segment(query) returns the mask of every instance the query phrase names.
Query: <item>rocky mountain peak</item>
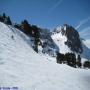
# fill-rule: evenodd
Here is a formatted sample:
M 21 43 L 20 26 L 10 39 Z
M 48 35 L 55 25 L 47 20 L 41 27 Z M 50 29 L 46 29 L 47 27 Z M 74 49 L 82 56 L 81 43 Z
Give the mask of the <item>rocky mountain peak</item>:
M 78 53 L 82 53 L 83 49 L 82 50 L 82 45 L 80 39 L 80 37 L 78 31 L 73 28 L 72 26 L 70 26 L 66 27 L 65 37 L 66 36 L 67 37 L 67 41 L 64 43 L 69 47 L 70 47 L 71 50 Z
M 79 34 L 77 30 L 75 30 L 75 28 L 67 24 L 63 24 L 63 26 L 61 26 L 57 27 L 54 31 L 54 34 L 59 34 L 60 37 L 59 36 L 58 41 L 61 36 L 63 39 L 63 35 L 64 36 L 67 38 L 65 42 L 63 43 L 66 45 L 70 48 L 71 51 L 78 53 L 82 53 L 83 51 L 81 42 Z

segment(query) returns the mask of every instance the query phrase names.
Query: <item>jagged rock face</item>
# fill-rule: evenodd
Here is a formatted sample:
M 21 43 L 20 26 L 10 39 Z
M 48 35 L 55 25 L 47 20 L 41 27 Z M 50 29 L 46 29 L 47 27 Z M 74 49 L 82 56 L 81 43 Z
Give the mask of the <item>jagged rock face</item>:
M 82 45 L 80 39 L 79 34 L 72 26 L 66 25 L 66 30 L 61 29 L 63 30 L 62 31 L 65 35 L 67 37 L 67 41 L 64 43 L 69 47 L 70 47 L 71 50 L 77 53 L 82 53 L 83 51 Z
M 82 44 L 80 40 L 79 34 L 73 27 L 66 24 L 62 25 L 64 26 L 60 26 L 54 29 L 54 33 L 53 31 L 52 36 L 53 40 L 57 43 L 57 47 L 58 45 L 60 49 L 60 53 L 64 53 L 64 54 L 68 52 L 81 53 L 83 52 Z

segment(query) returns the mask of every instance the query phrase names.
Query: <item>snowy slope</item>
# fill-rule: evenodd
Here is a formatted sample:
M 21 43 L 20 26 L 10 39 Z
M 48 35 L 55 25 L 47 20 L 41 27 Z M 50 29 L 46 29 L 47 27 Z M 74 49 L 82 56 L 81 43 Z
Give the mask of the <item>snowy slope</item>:
M 30 45 L 30 39 L 25 35 L 21 32 L 13 28 L 11 29 L 10 25 L 9 27 L 2 23 L 0 23 L 0 87 L 18 87 L 18 90 L 55 90 L 89 90 L 90 88 L 90 70 L 80 69 L 75 69 L 70 67 L 66 65 L 55 64 L 57 63 L 50 61 L 46 60 L 50 58 L 45 58 L 44 56 L 40 55 L 33 51 L 33 50 Z M 13 34 L 13 39 L 12 37 Z
M 85 39 L 87 40 L 82 40 L 83 46 L 83 50 L 82 57 L 88 60 L 90 60 L 90 39 Z
M 67 37 L 66 36 L 62 34 L 61 30 L 64 28 L 65 31 L 66 29 L 65 25 L 64 27 L 60 26 L 59 26 L 55 29 L 55 33 L 54 31 L 53 34 L 51 36 L 53 40 L 59 48 L 59 52 L 64 54 L 72 51 L 70 49 L 65 43 L 67 41 Z
M 90 50 L 90 39 L 85 39 L 87 40 L 83 40 L 83 42 Z
M 62 35 L 59 31 L 59 33 L 55 33 L 51 36 L 54 41 L 59 48 L 59 52 L 64 54 L 72 51 L 70 49 L 66 44 L 65 46 L 65 43 L 67 40 L 66 36 Z

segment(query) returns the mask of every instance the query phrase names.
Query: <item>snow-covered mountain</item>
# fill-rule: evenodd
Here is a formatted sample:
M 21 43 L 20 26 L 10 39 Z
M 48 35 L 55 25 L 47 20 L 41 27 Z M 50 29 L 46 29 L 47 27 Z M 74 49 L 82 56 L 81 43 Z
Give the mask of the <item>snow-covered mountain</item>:
M 82 53 L 83 50 L 79 35 L 78 33 L 73 27 L 66 24 L 64 25 L 61 27 L 61 26 L 56 28 L 54 31 L 52 35 L 53 40 L 57 43 L 58 46 L 59 44 L 60 52 L 62 53 L 73 52 L 78 53 Z
M 68 46 L 66 45 L 65 44 L 66 40 L 67 42 L 67 37 L 66 36 L 62 34 L 63 27 L 61 26 L 60 26 L 56 28 L 55 27 L 54 32 L 53 31 L 51 36 L 53 40 L 59 48 L 59 52 L 64 54 L 68 52 L 72 52 Z M 64 28 L 65 30 L 65 27 Z
M 90 46 L 89 48 L 90 44 L 90 40 L 88 39 L 89 40 L 85 39 L 87 40 L 81 39 L 81 38 L 78 32 L 79 31 L 76 31 L 73 27 L 66 24 L 62 26 L 58 26 L 58 27 L 53 30 L 55 31 L 53 31 L 51 36 L 53 40 L 59 48 L 59 52 L 64 54 L 70 52 L 71 53 L 72 52 L 77 54 L 81 54 L 82 58 L 85 58 L 89 60 L 90 58 L 90 54 L 89 56 L 90 50 Z
M 19 90 L 51 90 L 49 89 L 56 90 L 89 90 L 90 88 L 90 70 L 80 69 L 78 69 L 72 68 L 66 65 L 62 64 L 63 65 L 52 62 L 51 58 L 45 56 L 40 54 L 38 54 L 32 49 L 31 44 L 30 38 L 27 36 L 22 32 L 17 29 L 13 28 L 12 26 L 8 26 L 0 22 L 0 88 L 6 88 L 8 87 L 12 89 L 13 87 L 17 87 L 18 89 Z

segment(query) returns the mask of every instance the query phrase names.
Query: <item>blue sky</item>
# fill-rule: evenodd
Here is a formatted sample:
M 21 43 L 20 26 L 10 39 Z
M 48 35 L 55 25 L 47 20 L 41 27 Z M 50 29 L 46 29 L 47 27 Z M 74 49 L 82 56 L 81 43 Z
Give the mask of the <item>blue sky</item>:
M 84 28 L 87 26 L 90 26 L 90 18 L 89 20 L 90 14 L 90 0 L 0 0 L 0 14 L 2 14 L 4 12 L 11 17 L 11 19 L 15 22 L 21 23 L 20 22 L 25 19 L 27 19 L 28 20 L 30 24 L 35 24 L 40 26 L 44 28 L 53 28 L 59 25 L 63 25 L 61 24 L 67 23 L 73 26 L 78 28 L 80 24 L 84 24 L 85 27 Z M 86 22 L 82 23 L 82 22 L 86 20 Z M 86 23 L 88 24 L 85 24 Z

